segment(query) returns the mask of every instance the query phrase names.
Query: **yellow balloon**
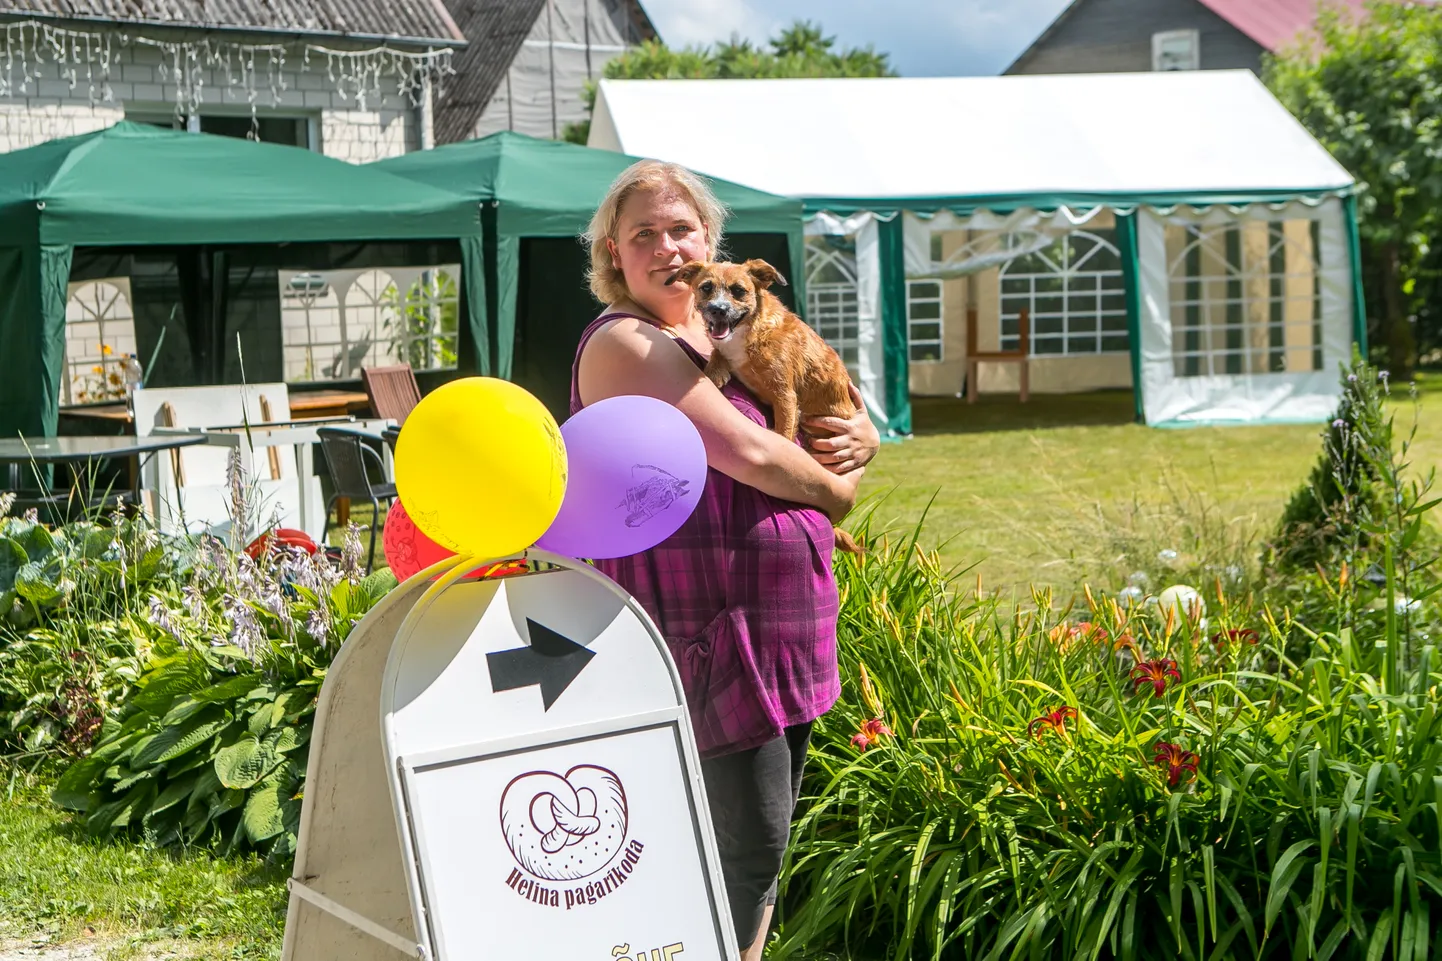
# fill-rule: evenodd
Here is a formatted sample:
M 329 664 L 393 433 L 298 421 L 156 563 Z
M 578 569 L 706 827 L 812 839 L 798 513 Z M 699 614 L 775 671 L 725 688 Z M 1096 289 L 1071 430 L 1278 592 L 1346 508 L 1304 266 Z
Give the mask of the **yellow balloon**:
M 421 530 L 439 544 L 459 554 L 490 558 L 512 554 L 528 548 L 545 532 L 559 511 L 567 482 L 567 458 L 557 422 L 539 400 L 516 384 L 490 377 L 469 377 L 450 382 L 426 395 L 409 414 L 397 440 L 394 460 L 397 489 L 407 512 Z

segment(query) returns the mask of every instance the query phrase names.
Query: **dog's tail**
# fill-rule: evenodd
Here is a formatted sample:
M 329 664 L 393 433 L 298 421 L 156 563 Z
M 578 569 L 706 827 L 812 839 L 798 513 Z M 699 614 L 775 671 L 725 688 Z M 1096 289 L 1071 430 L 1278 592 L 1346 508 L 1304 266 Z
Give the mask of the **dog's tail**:
M 854 554 L 865 554 L 865 546 L 852 535 L 839 527 L 834 528 L 836 548 L 844 552 Z

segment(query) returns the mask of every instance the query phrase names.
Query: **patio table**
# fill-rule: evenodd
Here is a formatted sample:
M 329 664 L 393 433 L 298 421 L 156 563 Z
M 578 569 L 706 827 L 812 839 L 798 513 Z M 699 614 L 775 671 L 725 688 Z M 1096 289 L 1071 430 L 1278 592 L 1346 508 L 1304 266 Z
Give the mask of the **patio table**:
M 326 510 L 324 503 L 316 501 L 307 479 L 314 476 L 313 445 L 320 442 L 318 430 L 325 427 L 340 427 L 368 434 L 381 441 L 384 429 L 395 424 L 391 419 L 357 419 L 352 416 L 255 424 L 212 427 L 156 427 L 152 437 L 182 437 L 199 438 L 196 442 L 229 448 L 236 451 L 246 476 L 255 477 L 254 452 L 266 448 L 296 446 L 298 460 L 297 472 L 300 479 L 298 507 L 300 527 L 313 537 L 318 537 Z M 393 463 L 389 446 L 382 443 L 387 480 L 393 479 Z
M 7 467 L 7 490 L 20 491 L 23 465 L 79 464 L 124 457 L 132 460 L 130 475 L 135 504 L 141 504 L 138 458 L 163 451 L 205 443 L 205 438 L 181 435 L 140 438 L 129 436 L 73 436 L 34 438 L 10 437 L 0 438 L 0 464 Z M 52 496 L 40 498 L 45 501 L 57 500 Z

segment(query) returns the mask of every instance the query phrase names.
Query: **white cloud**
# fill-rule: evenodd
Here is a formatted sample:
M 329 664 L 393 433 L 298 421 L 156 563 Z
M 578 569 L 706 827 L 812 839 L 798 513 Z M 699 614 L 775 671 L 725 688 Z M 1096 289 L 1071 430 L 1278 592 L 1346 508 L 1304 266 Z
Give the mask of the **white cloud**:
M 641 0 L 665 42 L 675 46 L 704 45 L 727 39 L 734 33 L 761 43 L 794 19 L 815 20 L 843 46 L 866 46 L 890 54 L 893 65 L 905 76 L 993 74 L 1005 68 L 1067 4 L 1068 0 Z

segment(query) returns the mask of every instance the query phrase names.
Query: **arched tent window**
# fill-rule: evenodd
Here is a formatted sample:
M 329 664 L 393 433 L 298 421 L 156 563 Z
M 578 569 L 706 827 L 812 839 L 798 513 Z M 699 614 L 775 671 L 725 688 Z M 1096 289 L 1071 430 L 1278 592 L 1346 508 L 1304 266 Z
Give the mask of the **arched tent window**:
M 336 288 L 336 279 L 328 272 L 306 272 L 280 271 L 282 339 L 285 381 L 304 382 L 334 379 L 336 352 L 344 352 L 346 341 L 340 294 Z
M 459 325 L 459 290 L 457 282 L 457 272 L 453 267 L 426 268 L 408 287 L 402 310 L 394 314 L 389 321 L 387 352 L 394 362 L 408 363 L 417 370 L 453 369 L 457 366 Z
M 61 385 L 61 402 L 65 404 L 84 403 L 117 399 L 125 396 L 123 357 L 137 352 L 133 312 L 131 304 L 128 278 L 109 278 L 70 285 L 66 311 L 65 342 L 65 373 Z
M 1047 247 L 1011 260 L 1001 268 L 1001 350 L 1016 350 L 1019 343 L 1019 320 L 1022 310 L 1028 311 L 1031 325 L 1031 351 L 1033 356 L 1125 352 L 1129 350 L 1124 277 L 1114 229 L 1069 232 Z
M 1172 224 L 1166 228 L 1174 372 L 1179 377 L 1317 371 L 1323 370 L 1320 244 L 1318 220 L 1241 220 L 1222 224 Z
M 860 346 L 860 319 L 858 277 L 855 241 L 850 237 L 822 235 L 806 237 L 806 269 L 807 317 L 810 324 L 837 352 L 856 380 Z

